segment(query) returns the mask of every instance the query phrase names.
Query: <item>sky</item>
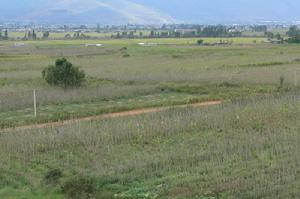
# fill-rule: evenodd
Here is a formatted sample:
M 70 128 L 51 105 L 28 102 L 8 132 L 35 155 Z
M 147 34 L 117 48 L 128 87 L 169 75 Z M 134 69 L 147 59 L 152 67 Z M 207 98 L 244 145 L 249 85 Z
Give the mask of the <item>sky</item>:
M 177 23 L 181 22 L 188 23 L 215 23 L 238 22 L 265 21 L 300 21 L 300 0 L 0 0 L 0 20 L 3 21 L 15 20 L 20 21 L 31 21 L 67 22 L 89 22 L 94 23 L 98 21 L 105 23 L 145 23 L 149 22 L 154 23 Z M 65 14 L 60 13 L 59 15 L 53 10 L 64 10 Z

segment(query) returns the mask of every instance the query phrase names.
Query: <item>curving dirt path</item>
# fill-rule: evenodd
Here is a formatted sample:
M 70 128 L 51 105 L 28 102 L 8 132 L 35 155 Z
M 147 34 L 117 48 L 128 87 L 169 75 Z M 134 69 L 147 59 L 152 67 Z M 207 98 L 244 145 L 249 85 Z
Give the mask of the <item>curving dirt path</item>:
M 128 111 L 112 113 L 103 114 L 98 116 L 85 117 L 76 119 L 64 120 L 66 121 L 53 122 L 38 124 L 29 125 L 16 127 L 12 128 L 0 129 L 0 132 L 5 132 L 18 131 L 34 129 L 40 129 L 50 127 L 62 126 L 63 125 L 75 123 L 82 121 L 91 121 L 105 119 L 122 117 L 131 116 L 141 115 L 143 114 L 159 112 L 173 108 L 177 108 L 196 107 L 203 107 L 208 106 L 219 105 L 223 102 L 221 101 L 209 101 L 205 102 L 197 103 L 194 104 L 180 105 L 163 107 L 149 108 L 140 109 Z

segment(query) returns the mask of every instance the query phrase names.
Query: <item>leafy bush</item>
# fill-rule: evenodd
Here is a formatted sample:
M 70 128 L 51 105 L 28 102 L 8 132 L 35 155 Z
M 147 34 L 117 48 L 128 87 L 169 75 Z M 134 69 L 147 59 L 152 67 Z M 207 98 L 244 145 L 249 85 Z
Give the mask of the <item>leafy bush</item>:
M 198 40 L 197 41 L 198 46 L 199 45 L 203 45 L 204 41 L 205 40 L 200 39 Z
M 42 74 L 47 83 L 52 86 L 61 86 L 65 88 L 70 87 L 78 87 L 82 85 L 82 83 L 85 79 L 85 75 L 84 71 L 80 71 L 78 67 L 74 67 L 72 63 L 68 61 L 64 58 L 60 58 L 62 59 L 57 59 L 54 66 L 49 66 L 43 70 Z
M 130 54 L 126 54 L 128 53 L 122 55 L 123 58 L 127 58 L 130 57 Z
M 63 187 L 62 185 L 62 190 L 64 194 L 66 194 L 68 198 L 77 199 L 86 198 L 84 199 L 93 198 L 96 192 L 96 183 L 94 179 L 89 177 L 76 177 L 74 178 L 73 178 L 64 183 Z
M 52 169 L 48 171 L 45 176 L 44 179 L 47 184 L 52 184 L 54 185 L 58 183 L 60 178 L 64 175 L 62 174 L 61 170 L 57 169 Z

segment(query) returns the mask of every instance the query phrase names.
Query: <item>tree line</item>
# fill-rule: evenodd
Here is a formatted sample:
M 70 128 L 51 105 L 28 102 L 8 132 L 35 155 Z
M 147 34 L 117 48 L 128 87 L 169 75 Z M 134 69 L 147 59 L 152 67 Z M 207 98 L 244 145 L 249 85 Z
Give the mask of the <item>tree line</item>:
M 149 32 L 145 34 L 145 31 L 129 30 L 118 31 L 117 33 L 111 35 L 111 38 L 174 38 L 205 37 L 242 37 L 242 31 L 240 31 L 235 27 L 226 26 L 220 25 L 211 25 L 209 26 L 199 26 L 194 29 L 183 28 L 181 29 L 170 29 L 166 28 L 160 29 L 153 29 Z M 285 35 L 278 34 L 267 30 L 267 26 L 251 26 L 252 30 L 260 32 L 264 32 L 264 36 L 270 39 L 288 43 L 300 43 L 300 29 L 296 26 L 291 26 Z M 45 31 L 38 34 L 35 30 L 25 31 L 25 35 L 21 39 L 25 40 L 29 40 L 48 39 L 50 35 L 50 31 Z M 65 35 L 65 39 L 88 39 L 93 38 L 79 31 L 77 31 L 72 35 L 69 33 Z M 0 30 L 0 40 L 6 40 L 10 39 L 8 30 Z M 100 32 L 100 26 L 98 26 L 96 32 Z M 285 38 L 286 35 L 289 38 Z
M 284 37 L 279 34 L 280 33 L 275 34 L 271 32 L 265 32 L 265 36 L 269 38 L 270 39 L 276 39 L 282 43 L 286 42 L 287 43 L 300 43 L 300 28 L 299 30 L 298 26 L 291 26 L 285 35 L 289 37 L 285 39 Z
M 8 40 L 9 39 L 8 30 L 2 31 L 1 29 L 0 32 L 0 40 Z
M 286 42 L 291 43 L 300 43 L 300 31 L 298 27 L 296 26 L 291 26 L 288 32 L 287 31 L 287 36 L 289 36 L 289 37 L 286 41 Z
M 31 31 L 25 32 L 25 34 L 23 38 L 21 39 L 26 40 L 31 40 L 44 39 L 48 39 L 50 35 L 50 32 L 48 31 L 43 32 L 41 38 L 38 38 L 37 34 L 35 30 L 33 30 Z M 10 39 L 8 30 L 3 30 L 5 31 L 0 30 L 0 40 L 8 40 Z
M 25 32 L 24 38 L 23 36 L 23 40 L 35 40 L 39 39 L 35 30 L 31 30 L 33 31 L 29 30 L 31 31 Z M 42 32 L 42 36 L 41 39 L 48 39 L 50 35 L 50 32 L 48 31 L 44 31 L 46 32 Z
M 235 29 L 236 28 L 219 25 L 217 26 L 208 26 L 196 29 L 185 29 L 163 30 L 151 30 L 149 34 L 147 36 L 144 32 L 128 31 L 121 31 L 116 34 L 111 35 L 112 38 L 171 38 L 192 37 L 240 37 L 242 36 L 242 32 Z

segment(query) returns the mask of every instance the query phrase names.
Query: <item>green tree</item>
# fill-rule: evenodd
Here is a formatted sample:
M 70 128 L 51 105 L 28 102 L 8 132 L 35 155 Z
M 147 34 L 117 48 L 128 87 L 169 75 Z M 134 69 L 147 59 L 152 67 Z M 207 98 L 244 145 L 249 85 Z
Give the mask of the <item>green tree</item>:
M 203 45 L 204 41 L 203 39 L 199 39 L 197 42 L 198 45 Z
M 35 40 L 37 39 L 37 36 L 34 29 L 32 32 L 32 39 Z
M 27 35 L 28 39 L 32 39 L 32 34 L 30 30 Z
M 61 86 L 65 88 L 70 87 L 77 87 L 81 86 L 85 79 L 85 75 L 84 71 L 80 71 L 78 67 L 74 67 L 73 64 L 66 59 L 64 58 L 60 58 L 62 59 L 57 59 L 54 66 L 49 66 L 43 70 L 42 74 L 47 83 L 52 86 Z
M 286 40 L 285 40 L 286 42 L 291 43 L 300 43 L 300 31 L 297 26 L 291 26 L 288 32 L 287 31 L 287 35 L 290 37 Z
M 130 38 L 134 38 L 134 31 L 130 31 L 129 36 Z
M 123 38 L 127 37 L 128 34 L 127 31 L 123 31 L 122 34 L 122 35 Z
M 99 24 L 97 24 L 97 27 L 96 32 L 99 33 L 101 32 L 101 28 Z
M 43 39 L 48 39 L 50 34 L 49 31 L 45 31 L 47 32 L 43 32 Z
M 280 34 L 281 33 L 277 33 L 275 36 L 276 39 L 281 40 L 282 38 Z
M 78 31 L 74 33 L 73 37 L 76 38 L 80 38 L 80 31 L 79 33 Z
M 4 38 L 6 41 L 9 37 L 8 34 L 8 30 L 5 30 L 4 33 Z
M 270 39 L 273 39 L 274 37 L 274 33 L 272 32 L 265 32 L 265 36 Z
M 174 30 L 174 35 L 176 38 L 181 37 L 181 33 L 179 32 L 175 32 Z
M 300 32 L 297 26 L 291 26 L 289 29 L 288 33 L 287 31 L 287 36 L 291 37 L 295 37 L 300 34 Z
M 155 31 L 153 30 L 151 30 L 150 35 L 150 37 L 154 37 L 155 35 Z

